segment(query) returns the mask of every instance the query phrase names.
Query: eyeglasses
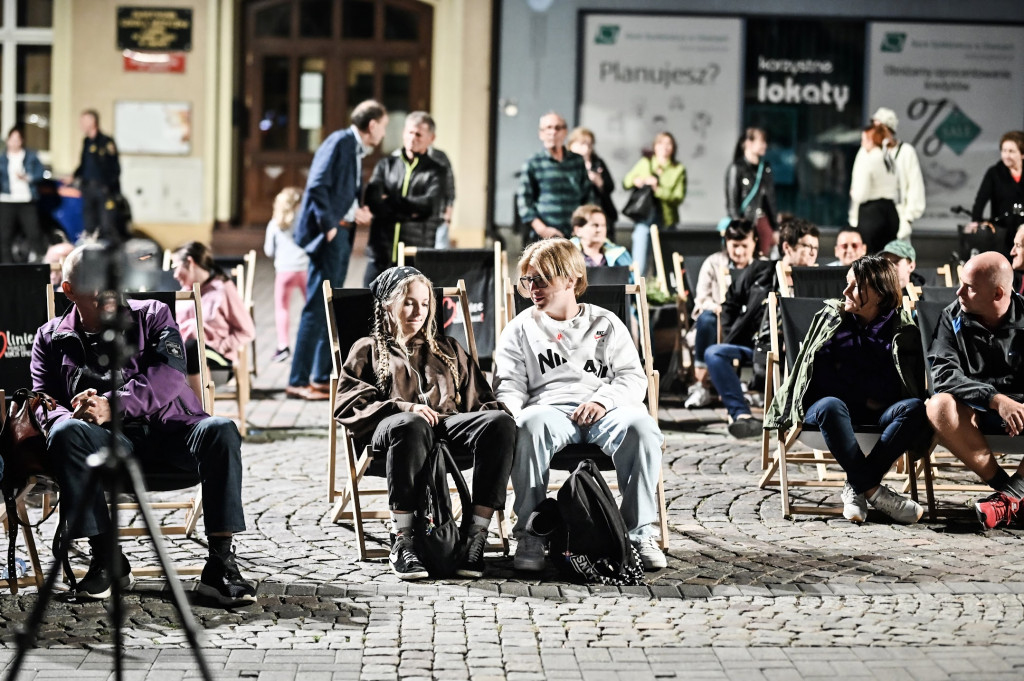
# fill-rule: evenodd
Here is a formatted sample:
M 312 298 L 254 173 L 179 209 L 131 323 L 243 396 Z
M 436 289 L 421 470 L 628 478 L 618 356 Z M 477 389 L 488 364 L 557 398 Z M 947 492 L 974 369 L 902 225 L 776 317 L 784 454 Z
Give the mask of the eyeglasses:
M 819 246 L 816 244 L 810 244 L 802 242 L 799 242 L 795 245 L 799 248 L 805 249 L 812 252 L 816 252 L 819 250 Z
M 533 284 L 533 286 L 538 289 L 544 289 L 548 287 L 548 282 L 540 276 L 536 276 L 532 277 L 520 277 L 519 280 L 520 284 L 523 288 L 529 290 Z
M 567 130 L 567 125 L 563 124 L 559 124 L 557 125 L 551 125 L 543 126 L 539 129 L 542 131 L 554 130 L 556 131 L 563 130 Z

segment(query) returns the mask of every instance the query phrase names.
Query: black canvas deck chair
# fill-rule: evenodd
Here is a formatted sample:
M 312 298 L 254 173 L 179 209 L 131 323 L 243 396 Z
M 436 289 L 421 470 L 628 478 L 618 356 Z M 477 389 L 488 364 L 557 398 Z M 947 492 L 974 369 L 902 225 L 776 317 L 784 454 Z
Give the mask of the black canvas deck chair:
M 30 367 L 31 353 L 37 329 L 47 321 L 46 309 L 47 287 L 49 283 L 50 264 L 7 264 L 0 266 L 0 289 L 4 294 L 0 299 L 0 317 L 2 324 L 0 331 L 0 393 L 10 396 L 19 388 L 32 388 Z M 22 531 L 30 572 L 20 578 L 0 581 L 16 593 L 19 587 L 41 586 L 44 580 L 32 530 L 23 524 Z M 46 481 L 30 478 L 16 496 L 15 505 L 22 524 L 31 522 L 27 501 L 29 497 L 47 493 L 49 487 Z M 8 523 L 17 521 L 7 517 L 6 507 L 0 502 L 0 517 L 6 531 Z M 6 401 L 0 398 L 0 424 L 8 411 Z M 0 562 L 6 567 L 6 552 Z M 44 499 L 43 508 L 49 508 L 50 504 Z
M 417 268 L 437 287 L 456 287 L 459 280 L 465 280 L 469 299 L 469 311 L 482 370 L 491 371 L 495 342 L 503 323 L 502 318 L 503 301 L 501 283 L 506 274 L 507 266 L 507 255 L 502 249 L 501 244 L 496 242 L 492 249 L 431 249 L 411 247 L 399 242 L 397 266 L 407 265 Z M 444 333 L 457 339 L 465 348 L 468 342 L 464 327 L 465 319 L 458 308 L 454 308 L 455 314 Z
M 938 447 L 937 438 L 928 456 L 916 462 L 909 480 L 914 481 L 923 478 L 929 519 L 934 522 L 939 517 L 935 492 L 960 493 L 972 493 L 984 497 L 993 492 L 991 488 L 980 481 L 963 463 L 944 448 Z M 953 301 L 938 301 L 923 299 L 913 304 L 922 338 L 922 345 L 926 358 L 937 328 L 942 311 Z M 1015 472 L 1017 457 L 1024 454 L 1024 437 L 1004 435 L 984 435 L 986 442 L 999 463 L 1011 475 Z M 971 477 L 972 482 L 957 482 L 950 479 L 948 474 L 965 471 Z M 931 377 L 929 368 L 928 383 L 931 391 Z M 963 506 L 957 505 L 959 511 Z
M 825 266 L 795 267 L 784 265 L 779 261 L 777 268 L 778 279 L 783 297 L 814 298 L 820 300 L 841 298 L 847 284 L 846 280 L 849 269 L 842 267 Z
M 837 498 L 837 492 L 845 485 L 846 475 L 830 453 L 818 427 L 802 423 L 793 425 L 789 430 L 776 432 L 777 444 L 774 457 L 762 465 L 765 470 L 760 482 L 760 488 L 780 486 L 783 516 L 790 519 L 793 514 L 829 515 L 842 514 L 842 506 L 824 505 Z M 779 298 L 770 292 L 771 347 L 767 380 L 774 383 L 771 390 L 773 396 L 781 384 L 782 374 L 778 368 L 793 369 L 800 348 L 815 314 L 822 309 L 822 300 L 807 298 Z M 855 436 L 862 450 L 869 451 L 878 441 L 883 431 L 879 426 L 854 425 Z M 826 492 L 813 499 L 814 503 L 796 503 L 791 494 L 794 487 L 802 489 L 819 488 Z M 909 456 L 905 453 L 896 470 L 909 470 Z M 802 478 L 790 479 L 790 466 L 797 466 Z M 911 475 L 911 494 L 917 498 L 916 482 Z M 777 304 L 780 315 L 771 314 Z M 781 316 L 781 338 L 777 319 Z M 785 341 L 784 353 L 781 345 L 783 337 Z M 766 405 L 769 398 L 766 385 Z
M 385 548 L 367 548 L 366 520 L 386 520 L 391 517 L 388 508 L 369 508 L 373 500 L 387 497 L 387 482 L 377 481 L 372 487 L 365 477 L 384 478 L 386 468 L 386 458 L 375 454 L 369 446 L 359 449 L 352 433 L 333 418 L 341 369 L 353 344 L 370 333 L 374 299 L 368 288 L 348 289 L 331 288 L 329 280 L 323 286 L 333 362 L 329 401 L 330 415 L 328 450 L 328 500 L 332 505 L 329 515 L 332 522 L 351 522 L 355 530 L 360 561 L 390 555 L 386 542 L 381 542 Z M 443 301 L 452 300 L 468 317 L 469 301 L 464 280 L 453 287 L 434 287 L 438 328 L 443 328 L 445 314 Z M 495 511 L 499 539 L 488 543 L 487 550 L 509 553 L 508 530 L 503 511 Z M 471 326 L 468 330 L 468 352 L 476 361 L 477 353 Z M 456 457 L 456 463 L 464 470 L 472 467 L 472 461 Z M 344 469 L 344 480 L 339 480 L 339 449 L 342 456 L 341 465 Z M 460 512 L 458 495 L 452 499 L 456 515 Z
M 607 285 L 611 285 L 618 286 L 630 284 L 633 273 L 632 266 L 603 266 L 599 267 L 586 267 L 588 285 L 600 286 Z
M 187 490 L 191 496 L 170 500 L 171 494 L 161 494 L 161 499 L 150 499 L 150 506 L 158 513 L 184 512 L 176 521 L 165 520 L 159 529 L 164 536 L 177 536 L 192 537 L 202 513 L 202 490 L 198 470 L 184 471 L 151 458 L 139 459 L 148 493 L 167 493 Z M 129 298 L 139 300 L 156 300 L 168 306 L 173 314 L 178 302 L 187 302 L 195 308 L 199 341 L 198 348 L 200 359 L 205 358 L 205 345 L 202 321 L 202 310 L 199 284 L 195 283 L 191 291 L 140 292 L 126 294 Z M 55 292 L 51 286 L 47 286 L 47 311 L 50 318 L 61 316 L 70 310 L 72 304 L 62 292 Z M 205 387 L 200 398 L 204 411 L 209 414 L 212 406 L 213 385 L 208 378 L 206 361 L 200 361 L 200 383 Z M 133 564 L 132 573 L 138 577 L 150 577 L 161 576 L 162 572 L 158 566 L 137 566 Z M 123 537 L 138 537 L 147 534 L 144 527 L 130 525 L 119 527 L 119 535 Z M 201 574 L 202 565 L 177 567 L 178 574 L 191 575 Z M 118 502 L 117 511 L 138 512 L 139 508 L 137 502 Z
M 638 350 L 647 381 L 646 405 L 651 416 L 658 422 L 659 386 L 658 373 L 653 367 L 653 356 L 651 348 L 650 315 L 647 304 L 645 280 L 641 278 L 637 284 L 610 286 L 589 286 L 578 300 L 582 303 L 592 304 L 606 309 L 615 314 L 629 329 L 632 322 L 632 309 L 638 310 L 639 344 Z M 551 461 L 551 470 L 572 471 L 585 459 L 592 459 L 602 471 L 614 471 L 614 466 L 611 457 L 605 455 L 596 445 L 584 444 L 571 444 L 554 455 Z M 660 547 L 666 551 L 669 546 L 666 499 L 664 489 L 663 472 L 660 472 L 656 490 L 656 501 L 659 511 Z M 509 320 L 515 315 L 531 307 L 533 303 L 513 289 L 511 281 L 506 279 L 504 288 L 506 292 L 506 307 L 510 312 Z M 613 480 L 608 485 L 613 489 L 617 489 L 617 483 Z M 551 484 L 549 490 L 558 490 L 559 484 Z
M 932 302 L 945 306 L 957 299 L 957 287 L 948 286 L 934 286 L 925 285 L 921 287 L 920 300 Z
M 675 266 L 673 254 L 678 254 L 683 257 L 694 256 L 707 256 L 723 250 L 723 236 L 716 230 L 690 229 L 664 230 L 651 225 L 652 256 L 655 266 L 656 277 L 664 290 L 670 294 L 679 292 L 681 286 Z M 693 272 L 695 282 L 697 272 Z

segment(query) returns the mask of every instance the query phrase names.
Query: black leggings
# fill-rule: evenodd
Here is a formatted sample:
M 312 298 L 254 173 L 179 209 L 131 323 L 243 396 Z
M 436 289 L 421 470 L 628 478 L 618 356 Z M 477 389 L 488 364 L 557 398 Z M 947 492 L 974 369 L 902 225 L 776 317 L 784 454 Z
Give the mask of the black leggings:
M 436 437 L 444 437 L 449 444 L 453 457 L 462 469 L 469 458 L 473 460 L 472 498 L 475 505 L 499 510 L 504 509 L 514 450 L 515 434 L 515 420 L 503 411 L 490 410 L 451 415 L 443 418 L 438 425 L 431 427 L 425 418 L 407 411 L 388 417 L 379 423 L 373 434 L 371 447 L 375 451 L 386 455 L 389 507 L 396 511 L 413 511 L 417 508 L 418 492 L 423 484 L 427 458 Z

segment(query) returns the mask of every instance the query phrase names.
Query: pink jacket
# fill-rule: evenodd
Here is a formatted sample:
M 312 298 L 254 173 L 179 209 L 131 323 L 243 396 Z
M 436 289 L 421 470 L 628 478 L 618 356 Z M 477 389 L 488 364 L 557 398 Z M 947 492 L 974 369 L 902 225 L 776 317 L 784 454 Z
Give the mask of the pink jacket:
M 212 277 L 201 286 L 201 295 L 206 345 L 233 362 L 237 361 L 237 350 L 252 341 L 255 336 L 255 329 L 252 318 L 246 308 L 234 283 L 216 277 Z M 198 339 L 194 307 L 190 301 L 180 301 L 177 306 L 176 315 L 183 340 Z

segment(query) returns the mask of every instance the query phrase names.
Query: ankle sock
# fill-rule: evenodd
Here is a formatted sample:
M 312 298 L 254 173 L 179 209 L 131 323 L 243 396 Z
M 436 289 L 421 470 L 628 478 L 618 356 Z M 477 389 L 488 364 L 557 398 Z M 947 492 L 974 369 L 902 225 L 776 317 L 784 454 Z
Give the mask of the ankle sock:
M 228 536 L 208 536 L 209 550 L 210 557 L 225 557 L 231 554 L 232 537 Z
M 985 481 L 991 488 L 997 491 L 1007 493 L 1012 495 L 1014 494 L 1008 490 L 1012 479 L 1010 477 L 1001 467 L 997 469 L 997 473 L 990 479 Z
M 486 532 L 490 525 L 491 519 L 474 514 L 471 521 L 470 530 L 472 532 Z
M 1009 477 L 1005 486 L 1001 491 L 1015 498 L 1020 499 L 1024 498 L 1024 478 L 1019 473 L 1015 473 Z
M 391 519 L 394 533 L 398 535 L 411 533 L 413 525 L 414 513 L 399 513 L 391 512 Z

